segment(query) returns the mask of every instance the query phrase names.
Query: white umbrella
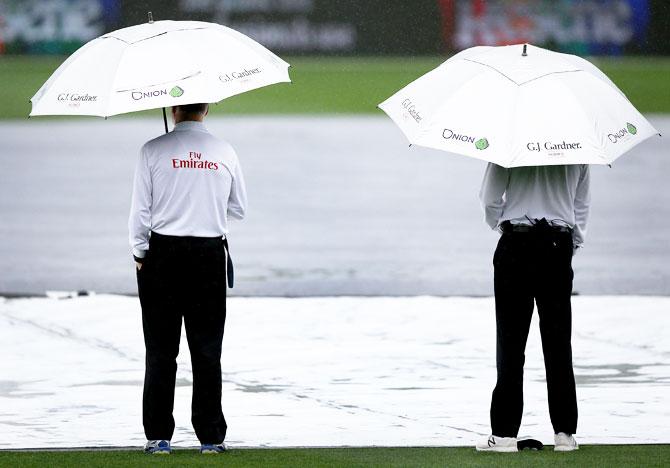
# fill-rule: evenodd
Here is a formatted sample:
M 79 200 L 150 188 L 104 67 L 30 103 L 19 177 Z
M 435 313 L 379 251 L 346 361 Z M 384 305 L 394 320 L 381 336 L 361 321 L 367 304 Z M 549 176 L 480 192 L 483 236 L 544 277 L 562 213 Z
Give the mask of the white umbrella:
M 438 67 L 408 85 L 379 105 L 402 130 L 412 144 L 464 155 L 488 161 L 506 167 L 579 164 L 608 164 L 652 135 L 660 134 L 635 108 L 606 75 L 589 62 L 576 56 L 558 53 L 529 45 L 514 45 L 498 47 L 473 47 L 455 55 Z
M 244 92 L 280 82 L 291 82 L 288 72 L 289 64 L 250 38 L 234 30 L 217 24 L 189 21 L 153 21 L 150 16 L 149 23 L 126 28 L 106 34 L 85 44 L 63 63 L 33 97 L 31 116 L 54 115 L 86 115 L 106 117 L 129 112 L 195 103 L 213 103 Z

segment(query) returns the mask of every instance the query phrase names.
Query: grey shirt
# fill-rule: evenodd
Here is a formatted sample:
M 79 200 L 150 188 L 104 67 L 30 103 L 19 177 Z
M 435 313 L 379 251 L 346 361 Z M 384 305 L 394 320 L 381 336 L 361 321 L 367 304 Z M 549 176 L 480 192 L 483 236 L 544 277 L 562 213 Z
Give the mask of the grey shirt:
M 507 169 L 489 162 L 486 169 L 480 193 L 480 200 L 485 213 L 485 220 L 492 229 L 497 229 L 502 222 L 507 221 L 516 224 L 531 224 L 530 220 L 545 218 L 553 224 L 573 227 L 573 240 L 575 247 L 580 247 L 584 241 L 590 205 L 590 173 L 588 165 L 543 166 L 521 167 Z

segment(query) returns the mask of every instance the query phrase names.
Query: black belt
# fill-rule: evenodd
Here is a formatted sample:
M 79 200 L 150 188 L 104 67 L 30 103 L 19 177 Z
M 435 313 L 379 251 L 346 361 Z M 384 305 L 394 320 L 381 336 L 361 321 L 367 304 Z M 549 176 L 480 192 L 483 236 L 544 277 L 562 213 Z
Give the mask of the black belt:
M 538 232 L 542 229 L 548 229 L 553 232 L 572 233 L 572 229 L 566 226 L 555 226 L 551 225 L 542 227 L 526 224 L 514 224 L 508 221 L 506 221 L 500 224 L 500 227 L 503 233 L 525 233 Z

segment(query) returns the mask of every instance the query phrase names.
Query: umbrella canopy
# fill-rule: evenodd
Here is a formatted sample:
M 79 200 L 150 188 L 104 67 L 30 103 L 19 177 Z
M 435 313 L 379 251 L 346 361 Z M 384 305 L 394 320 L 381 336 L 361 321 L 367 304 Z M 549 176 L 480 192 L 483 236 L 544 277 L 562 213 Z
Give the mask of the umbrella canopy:
M 515 45 L 498 47 L 474 47 L 459 53 L 393 95 L 379 106 L 401 129 L 412 144 L 442 150 L 492 162 L 504 167 L 580 164 L 608 164 L 652 135 L 660 134 L 635 108 L 609 78 L 590 62 L 576 56 L 558 53 L 529 45 Z
M 49 115 L 86 115 L 106 117 L 124 113 L 195 103 L 213 103 L 244 92 L 280 82 L 290 82 L 288 71 L 289 64 L 250 38 L 234 30 L 217 24 L 189 21 L 152 21 L 148 23 L 126 28 L 106 34 L 87 43 L 66 60 L 32 98 L 32 116 Z

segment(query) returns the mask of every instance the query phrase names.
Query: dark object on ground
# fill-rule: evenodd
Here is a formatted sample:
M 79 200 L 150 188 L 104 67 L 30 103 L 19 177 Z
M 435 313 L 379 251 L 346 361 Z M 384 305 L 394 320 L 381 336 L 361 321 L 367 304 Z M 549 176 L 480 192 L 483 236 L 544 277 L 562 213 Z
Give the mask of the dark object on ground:
M 525 449 L 530 450 L 543 450 L 543 444 L 538 440 L 529 438 L 527 439 L 521 439 L 517 441 L 517 447 L 520 452 Z

